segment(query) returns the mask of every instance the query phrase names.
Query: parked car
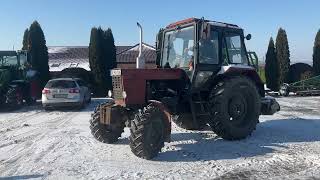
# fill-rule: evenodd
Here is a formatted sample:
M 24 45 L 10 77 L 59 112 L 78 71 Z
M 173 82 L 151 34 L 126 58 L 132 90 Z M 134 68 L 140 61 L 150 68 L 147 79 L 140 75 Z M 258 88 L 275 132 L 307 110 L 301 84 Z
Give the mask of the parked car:
M 48 82 L 42 91 L 42 104 L 43 106 L 46 110 L 53 107 L 79 107 L 79 108 L 83 107 L 86 103 L 90 103 L 91 99 L 91 92 L 87 84 L 83 80 L 76 78 L 59 78 L 57 79 L 53 79 L 49 81 Z

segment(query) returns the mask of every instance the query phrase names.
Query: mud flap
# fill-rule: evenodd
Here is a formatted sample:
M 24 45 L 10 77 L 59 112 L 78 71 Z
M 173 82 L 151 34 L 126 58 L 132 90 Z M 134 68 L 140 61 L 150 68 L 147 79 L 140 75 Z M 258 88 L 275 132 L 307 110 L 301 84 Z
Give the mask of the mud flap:
M 169 110 L 162 102 L 154 100 L 149 100 L 148 102 L 154 106 L 158 107 L 159 109 L 163 111 L 166 116 L 167 117 L 165 122 L 164 122 L 166 127 L 165 127 L 164 131 L 165 137 L 164 136 L 165 142 L 170 142 L 171 140 L 171 114 Z

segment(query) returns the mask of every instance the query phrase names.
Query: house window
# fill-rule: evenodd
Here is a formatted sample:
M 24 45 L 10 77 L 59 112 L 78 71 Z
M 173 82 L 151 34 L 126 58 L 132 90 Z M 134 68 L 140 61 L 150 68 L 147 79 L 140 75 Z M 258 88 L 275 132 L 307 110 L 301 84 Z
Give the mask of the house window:
M 54 63 L 50 66 L 53 67 L 59 67 L 60 65 L 60 63 Z
M 72 68 L 73 67 L 77 67 L 79 63 L 71 63 L 69 67 Z

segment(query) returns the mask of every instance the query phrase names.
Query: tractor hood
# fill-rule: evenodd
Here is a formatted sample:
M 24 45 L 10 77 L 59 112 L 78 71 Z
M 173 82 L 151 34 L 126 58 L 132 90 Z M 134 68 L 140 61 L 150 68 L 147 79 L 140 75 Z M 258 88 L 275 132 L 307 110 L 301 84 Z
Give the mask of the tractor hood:
M 185 72 L 181 69 L 113 69 L 111 71 L 113 90 L 113 96 L 117 104 L 128 105 L 141 105 L 146 103 L 146 97 L 147 82 L 150 80 L 154 81 L 157 80 L 177 80 L 181 79 L 185 76 Z

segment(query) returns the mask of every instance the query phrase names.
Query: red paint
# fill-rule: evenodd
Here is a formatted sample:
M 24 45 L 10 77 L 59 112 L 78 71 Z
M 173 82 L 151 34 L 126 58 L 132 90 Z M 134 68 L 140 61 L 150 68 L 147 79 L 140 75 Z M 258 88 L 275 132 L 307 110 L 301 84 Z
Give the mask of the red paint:
M 146 103 L 146 82 L 149 80 L 174 80 L 179 79 L 183 76 L 185 72 L 181 69 L 121 69 L 122 83 L 124 90 L 127 94 L 127 98 L 125 100 L 125 104 L 128 105 L 142 105 Z
M 45 88 L 42 90 L 42 94 L 49 94 L 50 92 L 50 90 L 46 88 Z
M 181 26 L 182 25 L 191 23 L 197 20 L 196 18 L 189 18 L 184 20 L 178 21 L 174 23 L 169 24 L 166 28 L 173 28 L 177 26 Z

